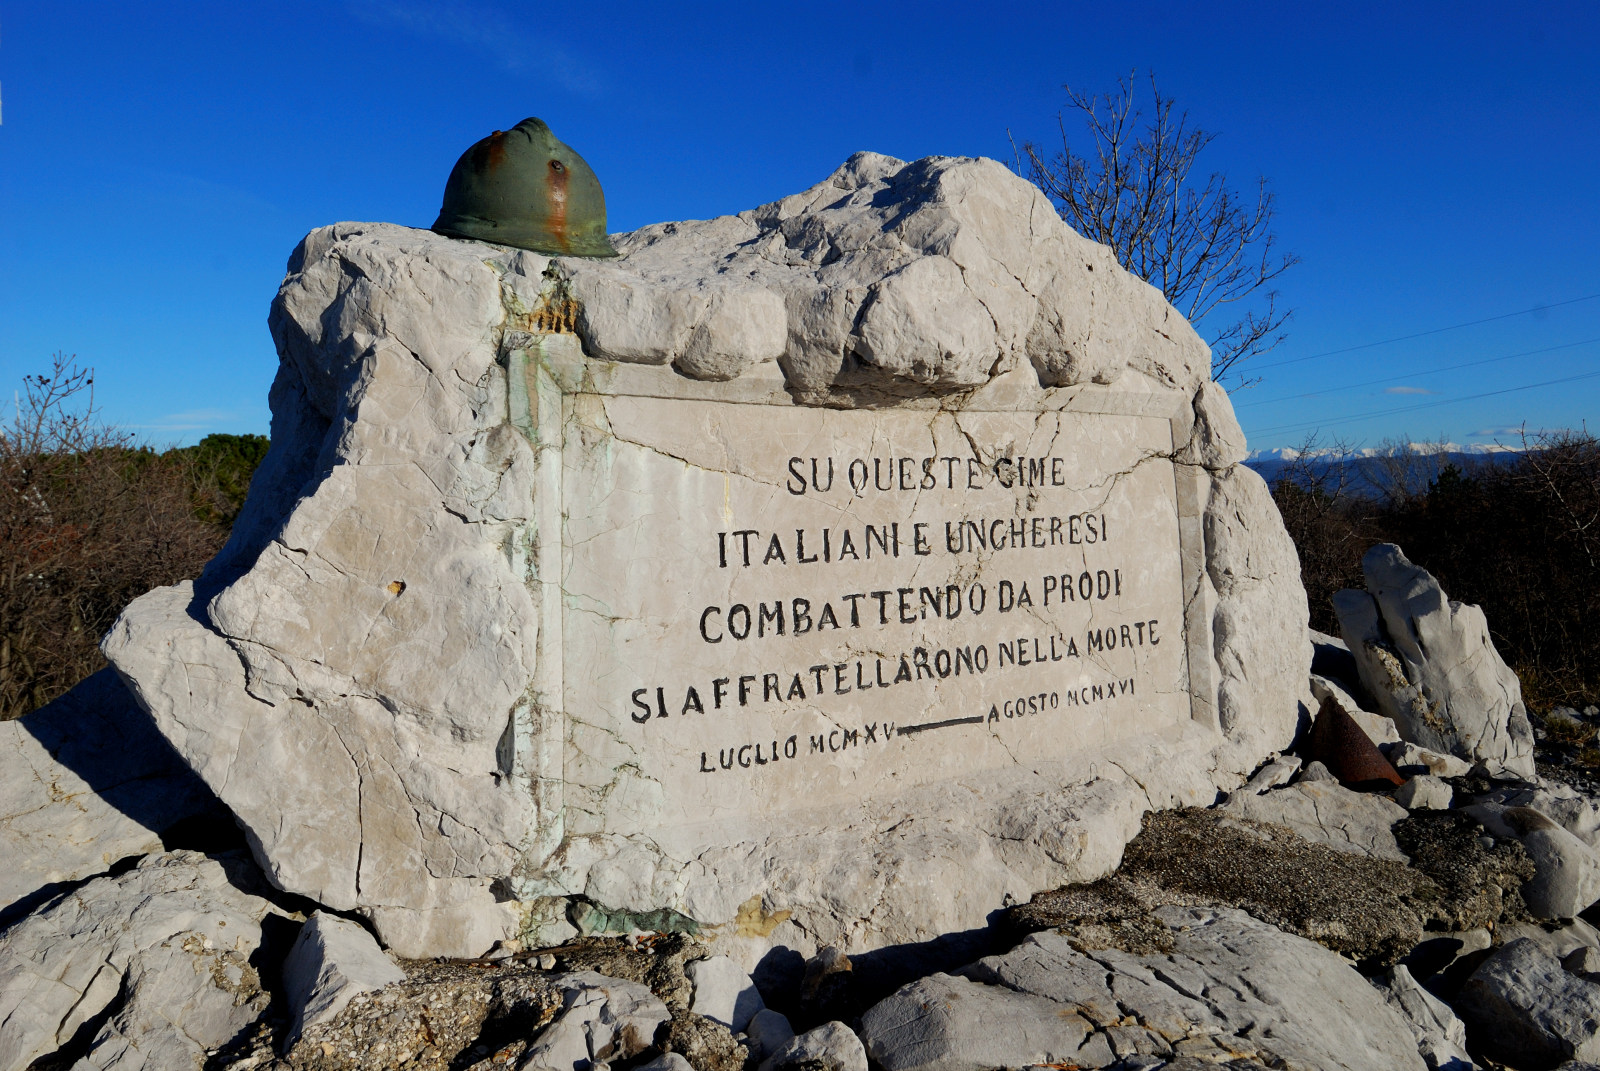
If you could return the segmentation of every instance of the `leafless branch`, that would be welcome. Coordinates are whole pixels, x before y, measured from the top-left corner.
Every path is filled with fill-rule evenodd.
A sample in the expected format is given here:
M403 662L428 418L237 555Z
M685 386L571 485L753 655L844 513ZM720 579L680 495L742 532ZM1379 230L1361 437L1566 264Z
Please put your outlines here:
M1193 173L1198 156L1218 135L1199 128L1149 81L1154 104L1148 119L1137 106L1132 74L1113 94L1095 95L1065 87L1070 109L1082 118L1091 146L1085 155L1074 150L1064 114L1057 117L1061 148L1052 152L1026 141L1018 162L1050 198L1064 219L1083 235L1110 247L1121 266L1160 288L1169 301L1197 326L1225 305L1244 308L1239 317L1211 328L1212 375L1244 381L1237 366L1282 342L1292 310L1279 308L1279 293L1269 285L1299 259L1279 251L1272 227L1273 197L1265 179L1259 179L1251 197L1238 194L1219 171L1201 179Z

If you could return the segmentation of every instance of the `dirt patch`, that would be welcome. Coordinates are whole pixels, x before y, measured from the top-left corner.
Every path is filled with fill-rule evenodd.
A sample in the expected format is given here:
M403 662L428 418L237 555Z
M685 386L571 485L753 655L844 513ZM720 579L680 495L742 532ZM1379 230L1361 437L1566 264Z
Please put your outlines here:
M1425 919L1429 928L1456 931L1495 926L1500 921L1523 921L1530 918L1519 891L1523 883L1534 875L1535 867L1520 844L1513 841L1494 839L1493 847L1485 846L1486 830L1468 815L1452 811L1416 812L1396 824L1393 830L1402 851L1410 857L1414 869L1427 876L1439 890L1439 897L1426 905Z
M662 1051L680 1053L699 1071L744 1071L748 1053L747 1047L736 1041L728 1029L721 1024L692 1013L675 1013L660 1044Z
M1394 861L1374 859L1310 843L1284 827L1242 820L1211 810L1187 809L1149 814L1115 874L1094 884L1071 886L1041 895L1008 913L1009 924L1021 930L1058 929L1087 951L1116 946L1137 953L1163 950L1163 926L1149 911L1164 904L1236 907L1286 931L1311 939L1374 970L1395 963L1422 939L1425 926L1441 913L1436 905L1457 902L1425 872Z
M358 997L333 1021L310 1029L284 1059L272 1059L269 1046L266 1060L254 1066L281 1071L350 1071L404 1067L424 1071L460 1071L514 1066L531 1039L563 1008L562 993L536 968L485 968L448 964L416 963L406 965L407 980ZM243 1071L239 1063L227 1065Z
M205 1066L216 1071L489 1071L516 1067L538 1033L550 1024L563 1007L562 990L550 979L553 973L588 971L645 985L666 1003L672 1017L645 1051L623 1062L629 1066L665 1052L682 1052L700 1071L741 1071L748 1053L724 1026L687 1011L692 989L684 964L708 954L702 943L685 934L664 934L637 939L586 937L556 948L533 950L502 961L404 962L405 981L357 997L332 1021L309 1029L287 1054L277 1054L288 1029L281 1015L265 1018L249 1036L212 1055ZM554 956L554 968L539 969L540 956Z
M693 996L693 984L684 972L686 963L710 955L703 944L686 933L648 934L632 945L624 938L590 937L579 938L557 948L518 954L515 961L524 963L542 953L554 954L558 971L590 971L647 986L675 1013L686 1011Z

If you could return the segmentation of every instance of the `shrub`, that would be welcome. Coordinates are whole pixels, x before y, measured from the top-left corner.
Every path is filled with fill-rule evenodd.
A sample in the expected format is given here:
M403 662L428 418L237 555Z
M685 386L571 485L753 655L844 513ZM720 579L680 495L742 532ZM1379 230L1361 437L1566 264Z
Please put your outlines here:
M260 435L211 434L203 437L197 445L172 452L182 455L192 467L196 506L201 518L226 530L231 527L244 503L252 476L264 457L269 445L268 437Z
M77 368L74 358L57 355L48 374L27 377L11 423L0 428L0 720L18 717L51 700L104 665L97 642L126 604L145 591L195 575L226 539L226 524L237 511L232 487L219 489L218 474L235 470L185 451L158 453L101 423L93 403L93 370Z

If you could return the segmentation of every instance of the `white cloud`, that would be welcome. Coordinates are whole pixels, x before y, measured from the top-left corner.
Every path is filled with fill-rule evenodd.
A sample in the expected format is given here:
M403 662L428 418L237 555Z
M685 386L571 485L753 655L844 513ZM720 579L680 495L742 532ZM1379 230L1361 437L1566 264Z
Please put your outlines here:
M471 4L432 4L398 0L347 0L347 7L354 16L371 24L396 27L417 37L442 39L490 54L505 70L519 74L545 74L570 92L591 97L601 91L598 77L585 65L546 37L529 32L527 26L543 21L536 18L513 19L494 7Z
M203 408L167 414L156 417L148 423L119 424L118 427L132 431L177 432L210 431L223 426L235 426L259 421L250 414L245 412L212 408Z
M1385 393L1399 395L1430 395L1436 392L1424 388L1409 386L1396 386L1385 388Z

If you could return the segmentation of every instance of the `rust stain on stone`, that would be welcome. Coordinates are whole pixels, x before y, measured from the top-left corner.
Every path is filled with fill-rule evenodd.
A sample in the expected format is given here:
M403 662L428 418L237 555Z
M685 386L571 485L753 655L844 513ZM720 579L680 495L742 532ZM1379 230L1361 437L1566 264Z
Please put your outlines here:
M742 904L739 908L734 921L737 935L743 937L769 937L776 927L791 917L792 912L786 909L768 915L763 909L763 901L761 895L757 894Z

